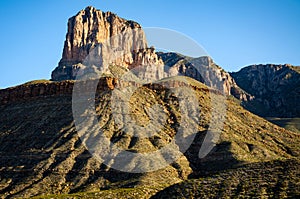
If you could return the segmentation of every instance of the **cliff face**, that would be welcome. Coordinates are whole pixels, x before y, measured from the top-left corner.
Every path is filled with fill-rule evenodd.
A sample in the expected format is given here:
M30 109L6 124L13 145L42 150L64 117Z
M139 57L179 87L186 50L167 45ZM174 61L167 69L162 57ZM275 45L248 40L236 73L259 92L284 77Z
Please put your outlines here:
M253 65L246 67L235 73L231 73L231 75L235 80L239 86L247 92L256 97L252 102L244 103L245 107L251 111L257 114L262 116L283 117L300 117L300 107L299 103L300 91L300 78L299 67L295 67L290 65L278 65L269 64L265 65Z
M31 82L18 86L0 90L0 105L15 103L13 102L24 102L32 100L38 98L45 98L53 96L71 96L73 91L74 81L70 80L57 82L45 81L35 81ZM116 80L113 78L107 77L105 78L101 78L98 82L97 91L101 90L101 91L114 89L114 85L116 84ZM93 81L87 81L83 87L89 89L93 83ZM85 90L82 90L81 93L85 93Z
M146 82L158 80L166 77L179 76L188 76L219 90L228 95L232 95L244 101L250 100L252 97L240 89L228 73L214 63L210 57L189 58L175 53L156 53L154 47L148 48L146 39L143 31L138 23L131 21L125 20L110 12L105 13L92 7L88 7L81 11L75 16L70 18L68 22L68 28L62 57L57 68L52 73L52 80L58 81L63 80L70 80L74 79L83 73L87 73L100 75L103 73L111 73L108 66L113 65L118 66L129 70L140 79Z
M103 12L92 7L87 7L85 10L81 10L77 15L70 18L68 22L68 28L62 56L57 68L52 73L52 79L57 81L71 79L75 79L78 71L82 68L82 64L89 65L93 64L98 67L98 70L105 71L107 66L111 64L121 65L126 67L130 65L135 61L133 57L133 52L138 51L143 49L147 49L147 44L144 33L138 23L128 20L123 19L110 12Z
M129 48L138 49L146 47L146 43L145 38L143 33L140 29L141 27L138 23L131 21L125 20L110 12L105 13L92 7L88 7L84 10L80 11L77 15L70 18L68 22L68 30L64 47L63 54L61 62L68 64L74 64L82 62L87 56L95 45L98 43L106 42L110 38L123 32L130 30L130 32L135 33L131 39L133 45L129 45L123 41L113 40L110 41L112 46L120 45L124 48Z

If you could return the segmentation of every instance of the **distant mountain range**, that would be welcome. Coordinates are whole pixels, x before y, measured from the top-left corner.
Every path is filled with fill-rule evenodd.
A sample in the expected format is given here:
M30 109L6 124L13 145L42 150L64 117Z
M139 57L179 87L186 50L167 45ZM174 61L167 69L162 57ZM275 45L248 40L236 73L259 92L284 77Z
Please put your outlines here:
M0 197L5 198L23 198L35 196L43 198L71 197L88 198L181 198L270 197L279 198L283 197L296 198L300 196L299 179L300 136L298 132L285 129L269 122L261 117L299 117L299 107L297 100L300 93L299 67L287 65L255 65L246 67L235 73L227 73L209 57L192 58L173 52L156 52L154 47L148 47L145 35L139 23L121 18L110 12L103 12L90 6L69 19L67 33L61 60L52 73L52 80L37 80L18 86L0 90ZM163 168L153 171L154 164L145 165L146 160L134 158L127 162L122 162L124 151L133 154L145 154L159 151L171 144L183 154L180 158ZM112 155L109 163L99 161L87 147L85 142L100 139L103 133L113 146L123 150ZM181 144L182 140L176 140L182 124L194 127L185 139L192 137L190 145L184 151ZM86 100L94 103L87 109L79 109L74 113L74 98L76 94L81 104L91 89L95 93ZM209 142L213 147L204 158L199 156L202 146ZM82 137L76 125L84 120L88 121L83 126L86 132L93 132ZM121 168L128 168L128 172L115 169L119 160L123 163ZM95 112L96 126L89 117L90 109ZM142 173L129 172L141 167L150 171ZM162 161L168 159L162 152L154 157ZM126 115L114 111L114 106L127 111ZM78 83L86 86L74 95ZM152 125L153 120L165 122L162 126ZM133 88L130 96L120 91ZM124 106L122 99L127 97L128 109ZM195 114L185 122L185 114ZM106 43L117 48L105 48ZM77 119L74 114L87 117ZM103 153L109 153L110 148L106 148ZM183 104L187 109L180 109ZM121 49L123 53L115 54ZM197 102L196 106L191 102ZM150 107L162 107L156 109Z
M267 64L269 65L254 65L246 67L237 72L230 74L235 80L240 87L248 93L255 97L250 101L244 103L245 107L249 110L261 116L266 117L300 117L300 104L298 103L300 95L300 67L291 66L287 64L281 65Z

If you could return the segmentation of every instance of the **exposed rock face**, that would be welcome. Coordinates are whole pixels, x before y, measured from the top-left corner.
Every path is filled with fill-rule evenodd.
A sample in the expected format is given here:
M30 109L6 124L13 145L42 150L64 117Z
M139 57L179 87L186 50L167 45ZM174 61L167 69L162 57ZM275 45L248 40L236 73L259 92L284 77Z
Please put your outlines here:
M142 80L146 81L146 82L158 80L163 78L167 75L164 70L164 63L162 59L157 55L154 48L152 47L153 48L143 49L133 53L133 62L130 66L129 68L136 76Z
M139 24L135 22L123 19L110 12L105 13L92 7L88 7L81 11L75 16L70 18L68 24L68 29L62 57L57 68L52 73L52 79L57 81L74 79L80 77L84 74L94 74L98 76L104 73L110 73L109 66L114 65L130 70L140 79L146 82L158 80L167 77L182 75L191 77L219 90L228 95L233 95L239 99L246 101L252 97L240 89L228 73L214 63L210 57L191 58L179 55L175 53L156 53L154 47L148 48L144 33Z
M82 66L82 62L87 65L93 65L97 66L99 70L104 71L105 69L99 67L108 67L109 64L113 64L125 66L132 64L134 60L132 52L147 48L147 44L144 33L138 23L128 20L123 19L110 12L105 13L92 7L88 7L84 10L80 11L77 15L70 18L68 22L68 30L64 46L62 58L59 63L58 67L52 72L52 80L60 80L75 79L78 71ZM96 60L91 60L93 58Z
M51 83L50 81L46 81L41 83L25 84L20 86L8 88L6 89L0 90L0 103L2 104L6 104L15 102L20 101L24 101L32 99L36 97L48 96L55 95L61 95L72 94L73 86L73 85L72 81L70 81Z
M55 82L47 81L35 82L31 82L18 86L0 90L0 104L7 104L15 102L20 102L30 100L37 98L53 96L61 96L72 95L74 83L74 81L66 80L68 81ZM115 84L117 84L116 79L110 77L106 77L99 80L93 80L98 82L97 89L102 91L105 90L109 90L114 89ZM93 83L93 81L86 81L84 87L84 88L89 89ZM85 90L82 90L81 93L85 93Z
M213 88L217 89L221 91L227 95L232 95L237 98L244 101L252 100L253 97L238 87L234 80L230 75L230 74L223 70L223 69L213 62L212 58L205 56L197 58L192 58L177 54L178 53L158 53L159 57L161 57L164 62L167 76L175 76L182 75L190 77L195 79Z
M146 43L144 35L140 30L141 26L135 22L126 20L121 18L110 12L105 13L92 7L87 7L86 9L81 11L75 16L70 18L68 22L68 32L67 34L63 52L63 56L61 62L64 62L74 64L82 62L87 56L90 52L95 44L106 42L110 38L128 30L137 34L129 35L130 36L134 36L134 38L130 38L132 41L132 45L128 46L124 46L124 48L129 48L138 49L146 47ZM115 40L110 40L112 46L122 46L128 44L123 41Z
M257 114L262 116L279 117L300 117L300 106L299 102L300 94L300 78L299 67L295 67L287 64L283 65L278 65L268 64L266 65L252 65L244 68L239 71L240 72L230 73L240 87L252 95L255 96L255 100L244 104L246 108Z

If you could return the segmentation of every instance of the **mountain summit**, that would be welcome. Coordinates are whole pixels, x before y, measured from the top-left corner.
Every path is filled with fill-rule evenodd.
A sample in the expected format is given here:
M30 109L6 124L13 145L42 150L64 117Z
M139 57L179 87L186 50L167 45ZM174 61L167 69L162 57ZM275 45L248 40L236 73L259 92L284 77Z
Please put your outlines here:
M58 81L75 79L79 73L92 72L101 76L102 73L111 73L109 66L113 65L119 68L132 71L137 77L146 81L155 81L166 77L179 76L187 76L197 80L209 86L217 89L228 95L232 95L244 101L250 100L251 96L238 87L233 78L213 61L210 57L205 56L197 58L193 58L175 53L156 53L154 47L149 48L146 40L146 36L140 25L133 21L121 18L110 12L103 12L92 7L88 7L69 19L68 24L68 30L64 46L62 57L58 65L52 73L52 80ZM86 69L87 64L90 68Z
M103 12L90 6L85 9L80 11L76 16L71 17L68 21L68 31L67 33L62 56L57 68L52 73L52 79L57 81L62 80L75 79L78 71L84 66L81 65L89 61L89 55L93 53L97 53L96 62L95 64L101 72L108 72L104 69L105 68L112 64L128 68L138 65L149 65L151 64L157 66L162 65L162 61L158 58L153 49L147 48L147 44L144 32L139 24L133 21L124 19L111 12ZM116 51L120 51L122 55L117 55Z

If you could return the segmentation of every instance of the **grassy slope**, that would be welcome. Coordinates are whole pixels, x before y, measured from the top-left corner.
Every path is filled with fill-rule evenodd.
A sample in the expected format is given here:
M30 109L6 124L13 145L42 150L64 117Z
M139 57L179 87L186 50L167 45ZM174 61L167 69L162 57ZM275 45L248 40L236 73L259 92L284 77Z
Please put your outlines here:
M294 132L300 133L300 118L265 118L269 121L277 125Z
M300 164L299 160L291 160L287 161L275 161L264 163L259 163L248 165L244 167L232 170L226 170L214 175L196 179L188 180L172 186L156 194L153 198L228 198L298 198L300 195L300 185L299 181L300 169Z
M227 167L223 164L226 159L230 166L242 166L251 163L299 157L299 136L276 126L259 117L252 114L241 107L233 100L217 101L217 105L225 102L227 106L226 119L221 137L212 153L204 159L198 160L198 146L201 142L201 137L207 129L210 118L210 96L207 87L191 78L177 77L176 81L183 81L193 86L196 91L196 96L201 107L201 120L198 128L200 137L177 164L155 172L138 175L116 172L106 168L94 159L82 145L76 133L73 122L71 107L71 96L53 96L45 98L37 98L24 102L19 102L0 106L0 151L1 155L0 168L0 194L18 197L25 197L43 194L57 194L55 197L65 193L85 191L97 191L97 197L112 194L113 197L119 196L126 197L124 193L135 195L143 194L146 198L168 185L180 182L193 170L194 176L203 176L202 169L223 169ZM147 122L147 113L143 108L157 102L169 107L167 113L179 117L176 106L164 91L153 90L146 86L138 89L131 101L133 116L139 114L138 120ZM106 122L107 133L116 138L117 134L110 120L106 121L111 113L108 104L111 95L107 91L100 94L102 100L97 101L96 111L102 114L100 121ZM146 143L152 151L160 147L156 144L142 139L129 148L139 151L145 150ZM170 125L165 131L157 135L163 143L167 143L167 134L173 131ZM131 140L121 136L118 143L125 147L129 146L121 144ZM99 193L99 189L110 189ZM78 195L93 194L85 192ZM135 187L127 189L123 187Z
M235 169L231 169L220 172L213 175L206 176L196 179L190 179L163 189L163 186L159 187L149 187L123 188L99 191L91 192L82 192L73 194L53 195L34 197L34 199L67 198L120 198L186 198L263 198L267 197L278 198L296 198L300 196L299 176L300 174L300 160L292 159L287 161L274 161L262 163L257 163L251 164Z

